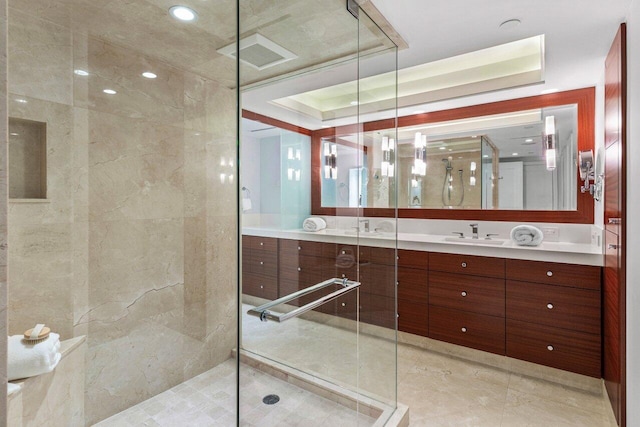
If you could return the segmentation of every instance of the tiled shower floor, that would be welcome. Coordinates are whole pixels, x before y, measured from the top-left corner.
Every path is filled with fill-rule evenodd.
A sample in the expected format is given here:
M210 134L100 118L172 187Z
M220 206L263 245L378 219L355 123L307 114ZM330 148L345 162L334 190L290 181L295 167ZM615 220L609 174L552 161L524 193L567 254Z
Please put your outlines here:
M234 359L230 359L210 370L154 397L96 424L101 427L159 426L170 427L235 427L236 364ZM372 426L375 420L350 409L256 370L246 365L241 366L241 426L251 427L256 426L274 427L281 426ZM274 405L267 405L262 402L263 397L269 394L277 394L281 400Z

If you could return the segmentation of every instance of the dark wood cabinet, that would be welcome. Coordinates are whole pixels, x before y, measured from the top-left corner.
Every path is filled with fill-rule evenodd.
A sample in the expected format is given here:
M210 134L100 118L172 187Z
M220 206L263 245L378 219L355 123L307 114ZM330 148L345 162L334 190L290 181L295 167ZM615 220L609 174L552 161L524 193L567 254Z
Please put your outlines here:
M271 300L277 298L278 294L278 239L254 236L243 236L242 259L242 289L243 293L254 296Z
M429 334L431 338L503 355L505 351L505 323L504 318L457 310L431 305L429 309Z
M470 276L432 271L429 275L429 298L430 304L448 308L501 317L505 316L505 285L504 280L490 277Z
M506 275L509 279L521 281L582 288L588 289L599 290L601 281L601 267L536 261L507 259L506 264Z
M432 271L438 271L488 277L505 278L505 260L501 258L486 257L455 254L435 253L429 254L429 269Z

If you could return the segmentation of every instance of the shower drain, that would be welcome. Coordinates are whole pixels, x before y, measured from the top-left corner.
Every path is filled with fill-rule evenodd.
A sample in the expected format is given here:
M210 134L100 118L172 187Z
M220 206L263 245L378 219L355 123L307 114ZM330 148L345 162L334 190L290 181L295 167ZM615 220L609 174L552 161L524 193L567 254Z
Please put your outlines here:
M268 405L272 405L280 401L279 395L271 394L266 396L262 399L263 403Z

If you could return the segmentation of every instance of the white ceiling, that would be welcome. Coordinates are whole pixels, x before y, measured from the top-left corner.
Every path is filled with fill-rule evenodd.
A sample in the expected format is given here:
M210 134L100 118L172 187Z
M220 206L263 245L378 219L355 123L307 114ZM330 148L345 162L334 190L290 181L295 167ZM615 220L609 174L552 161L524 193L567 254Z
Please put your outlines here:
M546 42L545 63L545 83L437 102L401 109L399 115L411 114L416 110L430 111L540 94L545 89L566 90L597 85L602 80L604 59L620 23L624 21L631 0L442 0L371 0L404 39L408 42L409 48L398 52L398 68L405 68L541 34L545 35ZM271 100L327 86L354 80L354 65L345 65L334 69L283 81L245 93L243 97L243 107L312 129L318 128L324 123L268 104ZM509 31L499 28L500 23L514 18L521 20L521 25ZM367 70L374 75L380 70L387 71L388 65L378 64L373 60ZM323 124L341 124L337 121ZM362 120L374 119L373 115ZM367 74L361 70L361 76Z

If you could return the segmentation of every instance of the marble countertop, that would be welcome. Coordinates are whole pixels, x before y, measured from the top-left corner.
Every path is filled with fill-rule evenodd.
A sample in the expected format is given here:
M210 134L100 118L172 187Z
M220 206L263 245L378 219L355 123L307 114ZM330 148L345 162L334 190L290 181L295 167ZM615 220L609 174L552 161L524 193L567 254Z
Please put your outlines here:
M512 240L496 239L489 240L465 238L461 239L447 235L403 233L397 233L397 249L420 250L424 251L484 256L517 259L602 266L604 259L601 247L591 244L563 242L544 242L540 245L535 247L527 246L518 246ZM326 229L316 232L307 232L301 229L283 229L263 227L242 227L243 234L257 236L346 244L355 244L358 240L361 245L392 248L396 247L396 233L378 232L369 233L361 232L356 235L354 231L349 231L334 229Z

